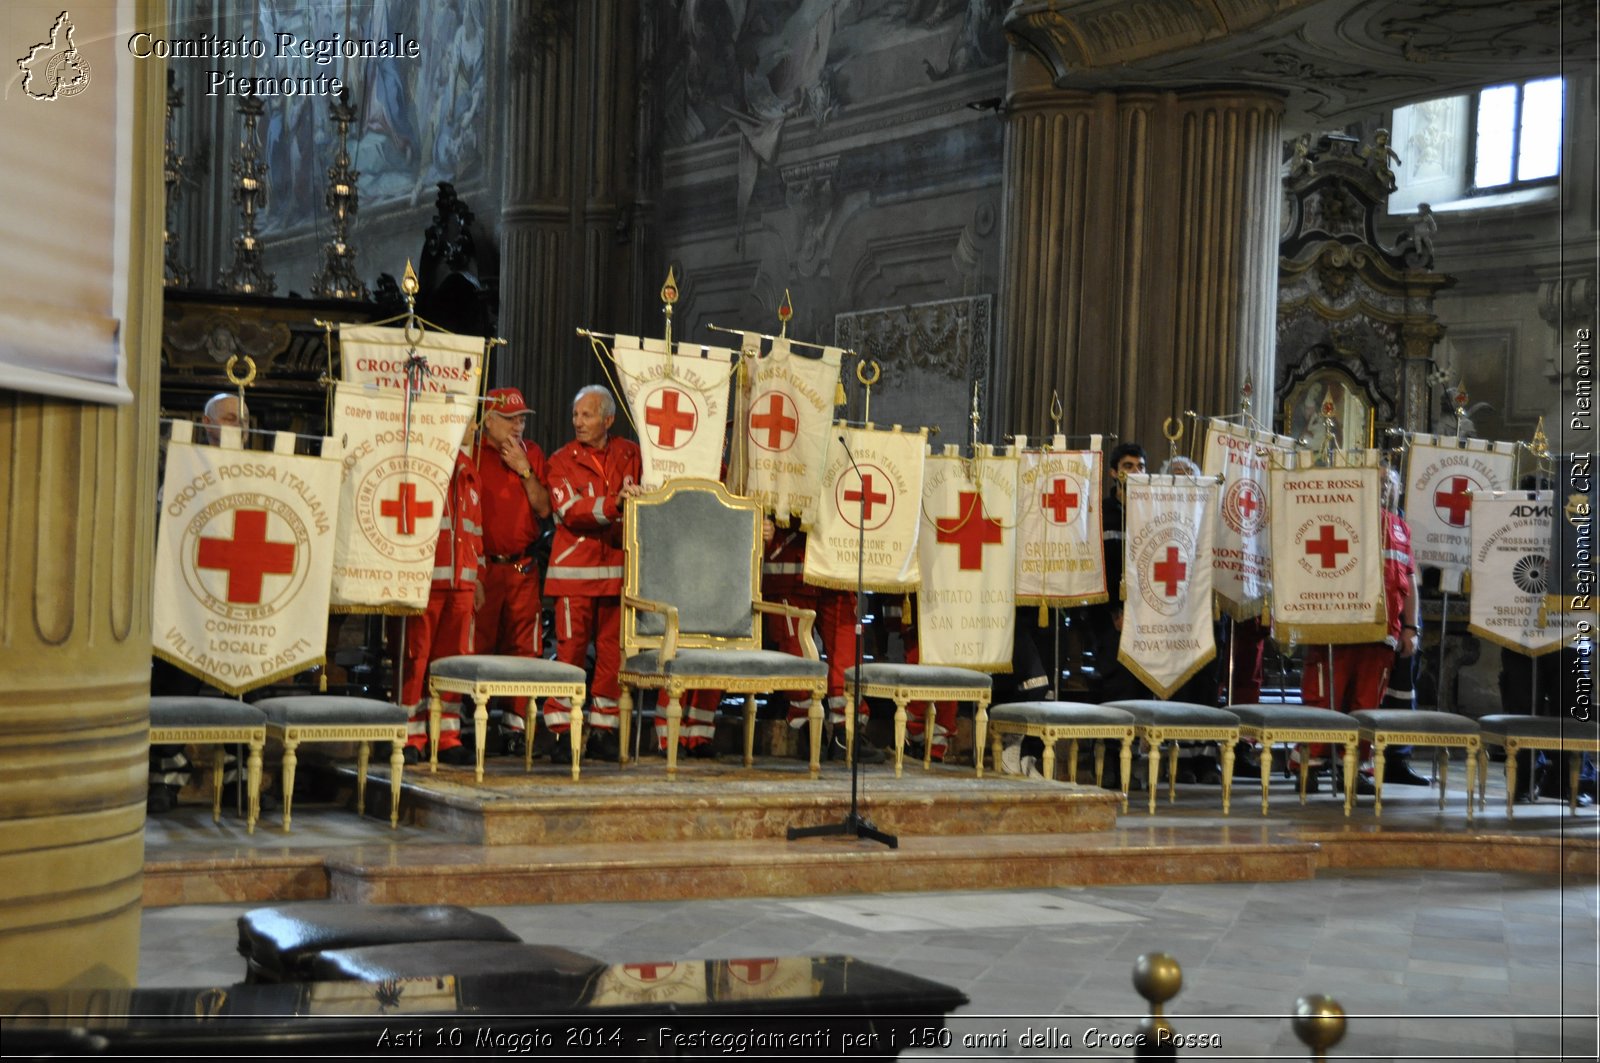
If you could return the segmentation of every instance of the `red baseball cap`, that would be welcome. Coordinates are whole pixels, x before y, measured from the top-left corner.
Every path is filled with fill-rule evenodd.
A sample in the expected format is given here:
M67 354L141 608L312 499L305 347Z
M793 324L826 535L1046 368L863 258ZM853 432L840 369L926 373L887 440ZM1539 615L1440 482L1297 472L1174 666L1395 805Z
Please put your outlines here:
M522 394L518 388L509 387L493 389L488 392L488 411L508 417L514 417L530 412Z

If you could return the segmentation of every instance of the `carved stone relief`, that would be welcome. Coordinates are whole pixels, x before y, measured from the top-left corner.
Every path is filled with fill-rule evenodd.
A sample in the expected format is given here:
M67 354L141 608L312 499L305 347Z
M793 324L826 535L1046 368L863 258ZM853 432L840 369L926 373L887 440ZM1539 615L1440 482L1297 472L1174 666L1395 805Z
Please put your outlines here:
M965 441L973 384L986 385L993 346L992 295L982 295L840 314L835 319L835 343L880 364L882 377L873 390L871 416L875 423L938 426L946 443ZM851 370L845 378L853 416L861 415L861 387Z

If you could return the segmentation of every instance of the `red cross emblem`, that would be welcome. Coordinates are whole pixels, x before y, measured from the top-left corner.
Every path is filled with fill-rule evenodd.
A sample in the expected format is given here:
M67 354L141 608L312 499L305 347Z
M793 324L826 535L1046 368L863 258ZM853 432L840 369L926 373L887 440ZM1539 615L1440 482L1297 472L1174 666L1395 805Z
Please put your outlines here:
M416 534L416 519L430 517L433 513L433 502L426 500L418 500L417 495L417 487L415 483L407 482L400 485L396 498L383 500L380 505L380 512L383 517L392 517L396 519L396 534L406 536Z
M648 427L655 429L654 442L663 449L677 449L687 443L693 436L698 418L693 402L686 393L672 387L665 387L656 392L660 405L647 405L645 421ZM688 433L682 443L678 442L677 435L681 431Z
M1076 513L1081 499L1077 492L1068 490L1069 481L1064 477L1055 477L1050 483L1050 490L1041 496L1041 504L1046 511L1047 519L1056 524L1066 524Z
M227 572L226 601L238 604L257 604L261 603L264 575L288 575L294 572L295 546L294 542L274 542L267 539L267 511L259 509L239 509L234 511L234 534L232 539L202 536L199 540L196 567Z
M775 971L777 964L776 959L736 959L727 961L727 968L743 981L752 984L758 983L767 979Z
M632 975L642 981L656 981L673 971L677 965L670 963L632 963L623 965L624 972Z
M1242 511L1247 522L1252 519L1256 510L1260 508L1257 491L1253 483L1246 481L1239 491L1238 500L1238 508Z
M1328 524L1322 524L1317 539L1305 541L1305 556L1319 555L1322 569L1331 569L1336 566L1338 555L1349 552L1349 540L1337 538L1333 526Z
M1178 548L1174 546L1167 546L1164 560L1155 563L1152 570L1154 582L1164 585L1164 595L1169 598L1176 597L1179 584L1184 580L1187 574L1187 567L1180 558Z
M858 504L860 512L860 525L865 525L872 520L875 506L889 502L889 495L873 490L873 476L864 472L860 479L860 488L852 490L846 489L843 495L844 501Z
M1464 527L1467 523L1471 504L1470 489L1476 486L1472 480L1464 476L1453 476L1445 487L1434 494L1434 507L1447 524L1453 527Z
M793 412L793 404L787 395L780 392L770 392L756 400L756 407L765 406L750 417L750 436L755 443L767 450L778 451L787 450L792 443L798 428L798 419ZM758 433L765 433L764 442Z
M935 522L937 533L936 538L939 543L953 543L959 546L959 569L965 571L982 570L983 545L1001 543L1003 536L999 520L985 516L982 510L981 496L975 492L960 492L957 516L952 518L938 518Z

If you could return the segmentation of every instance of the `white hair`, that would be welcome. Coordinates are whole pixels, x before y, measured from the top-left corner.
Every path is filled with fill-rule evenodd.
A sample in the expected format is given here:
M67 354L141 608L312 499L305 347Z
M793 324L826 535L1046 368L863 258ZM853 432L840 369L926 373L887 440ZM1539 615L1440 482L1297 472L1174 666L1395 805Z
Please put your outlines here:
M1180 455L1176 455L1168 459L1163 465L1160 471L1162 475L1187 476L1197 476L1201 473L1198 465L1190 458Z
M573 402L574 407L588 395L598 395L600 399L600 406L603 417L615 417L617 410L615 399L609 389L601 385L591 384L580 389L575 396Z

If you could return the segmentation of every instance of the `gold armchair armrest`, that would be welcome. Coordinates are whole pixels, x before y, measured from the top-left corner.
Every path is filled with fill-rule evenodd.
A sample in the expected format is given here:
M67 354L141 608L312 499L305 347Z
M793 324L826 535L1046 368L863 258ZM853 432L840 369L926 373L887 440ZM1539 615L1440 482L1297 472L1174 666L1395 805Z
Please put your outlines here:
M751 606L756 613L787 616L800 620L798 636L804 658L819 661L820 657L812 633L816 617L816 611L779 602L754 601Z
M675 605L642 598L624 593L621 598L624 607L661 614L665 616L665 628L659 653L659 660L663 665L675 657L679 633L679 610Z

